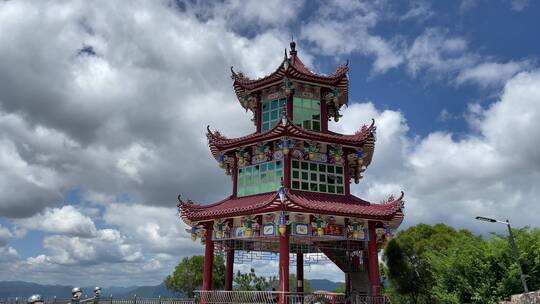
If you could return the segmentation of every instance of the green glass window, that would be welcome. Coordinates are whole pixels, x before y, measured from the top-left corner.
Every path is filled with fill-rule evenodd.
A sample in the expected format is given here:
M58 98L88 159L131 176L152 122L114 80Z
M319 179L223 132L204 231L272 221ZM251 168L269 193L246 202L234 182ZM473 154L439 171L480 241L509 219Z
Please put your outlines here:
M292 168L291 172L292 180L292 189L333 194L344 194L344 186L343 167L338 165L330 164L323 164L301 160L292 160Z
M293 100L293 121L296 125L305 129L320 131L321 129L321 124L320 109L321 105L320 100L309 99L294 97Z
M286 98L280 98L282 99L271 100L262 102L262 114L261 129L263 132L269 130L275 126L277 122L281 119L282 114L285 110Z
M283 162L278 160L244 167L238 169L238 181L237 196L239 197L274 191L276 191L280 188L283 175Z

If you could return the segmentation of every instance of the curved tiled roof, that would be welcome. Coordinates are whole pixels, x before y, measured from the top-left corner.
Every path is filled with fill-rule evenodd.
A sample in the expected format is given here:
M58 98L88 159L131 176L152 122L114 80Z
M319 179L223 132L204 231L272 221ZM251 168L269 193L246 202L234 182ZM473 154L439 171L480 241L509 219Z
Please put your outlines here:
M312 192L289 190L286 194L287 201L285 206L279 202L278 192L266 193L238 198L230 197L211 205L205 205L195 204L190 201L181 201L178 205L182 218L187 222L194 222L211 220L221 218L249 215L279 210L291 210L289 211L334 215L391 221L399 225L403 217L403 191L400 197L396 199L392 198L383 203L375 204L369 202L352 195L336 195Z
M276 124L273 128L263 133L256 132L242 137L234 138L227 138L217 131L213 132L207 126L207 134L208 144L213 155L216 158L222 153L228 150L261 142L276 139L282 137L298 138L304 140L314 140L329 143L355 147L365 146L368 150L368 154L372 154L374 147L376 126L373 121L369 127L364 125L361 129L354 134L350 135L345 135L333 132L318 132L304 129L297 126L288 120L286 126L281 123Z
M347 74L349 69L347 64L338 67L332 75L321 75L315 73L305 66L301 60L297 55L295 48L295 43L291 42L290 58L285 55L285 57L281 65L271 74L262 78L256 79L250 79L242 73L236 73L231 66L232 77L234 81L233 86L241 104L243 96L250 92L268 85L280 82L286 78L306 81L339 88L342 92L345 99L348 94L348 79Z

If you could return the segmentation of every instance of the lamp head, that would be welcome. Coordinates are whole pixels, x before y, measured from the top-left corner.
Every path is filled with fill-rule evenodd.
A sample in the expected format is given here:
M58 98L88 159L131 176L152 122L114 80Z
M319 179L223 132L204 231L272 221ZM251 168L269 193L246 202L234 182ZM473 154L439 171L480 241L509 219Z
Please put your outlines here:
M488 222L493 222L491 223L497 222L497 220L490 218L480 216L476 216L478 217L475 217L475 219Z

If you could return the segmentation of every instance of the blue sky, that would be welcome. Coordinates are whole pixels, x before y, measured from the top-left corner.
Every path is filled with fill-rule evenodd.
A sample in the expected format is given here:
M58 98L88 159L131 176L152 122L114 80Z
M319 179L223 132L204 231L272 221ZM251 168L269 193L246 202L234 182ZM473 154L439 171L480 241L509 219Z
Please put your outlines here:
M235 99L230 78L230 65L254 78L271 73L280 63L293 35L301 58L317 73L330 73L348 59L350 63L350 103L340 124L330 124L334 131L352 133L375 118L377 126L377 141L374 160L361 183L350 188L356 195L377 203L402 190L406 193L406 217L403 228L419 223L445 223L483 234L493 231L504 233L504 229L471 220L476 214L510 219L516 226L536 225L540 208L534 202L540 177L540 42L536 37L540 22L540 3L533 1L494 0L430 1L266 1L183 2L166 0L153 2L133 1L120 3L75 1L61 4L51 1L0 1L0 125L0 280L24 280L49 283L117 285L158 284L182 257L203 252L200 244L191 242L175 210L177 193L200 202L215 202L230 194L231 182L217 166L206 147L205 132L207 124L229 136L240 136L255 131L250 119ZM261 274L275 274L277 266L267 261L256 265ZM313 265L305 275L316 278L327 271L328 265ZM329 278L342 281L343 275L334 267ZM92 278L74 274L93 272ZM244 271L250 265L238 265Z

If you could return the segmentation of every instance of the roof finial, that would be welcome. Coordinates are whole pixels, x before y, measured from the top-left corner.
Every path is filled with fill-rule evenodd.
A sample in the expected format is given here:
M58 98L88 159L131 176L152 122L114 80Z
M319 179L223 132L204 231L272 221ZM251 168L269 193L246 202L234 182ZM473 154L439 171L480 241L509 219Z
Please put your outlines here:
M296 48L296 44L294 40L294 38L291 34L291 36L290 49L291 47L290 54L293 58L294 57L296 56L297 52L295 48Z

